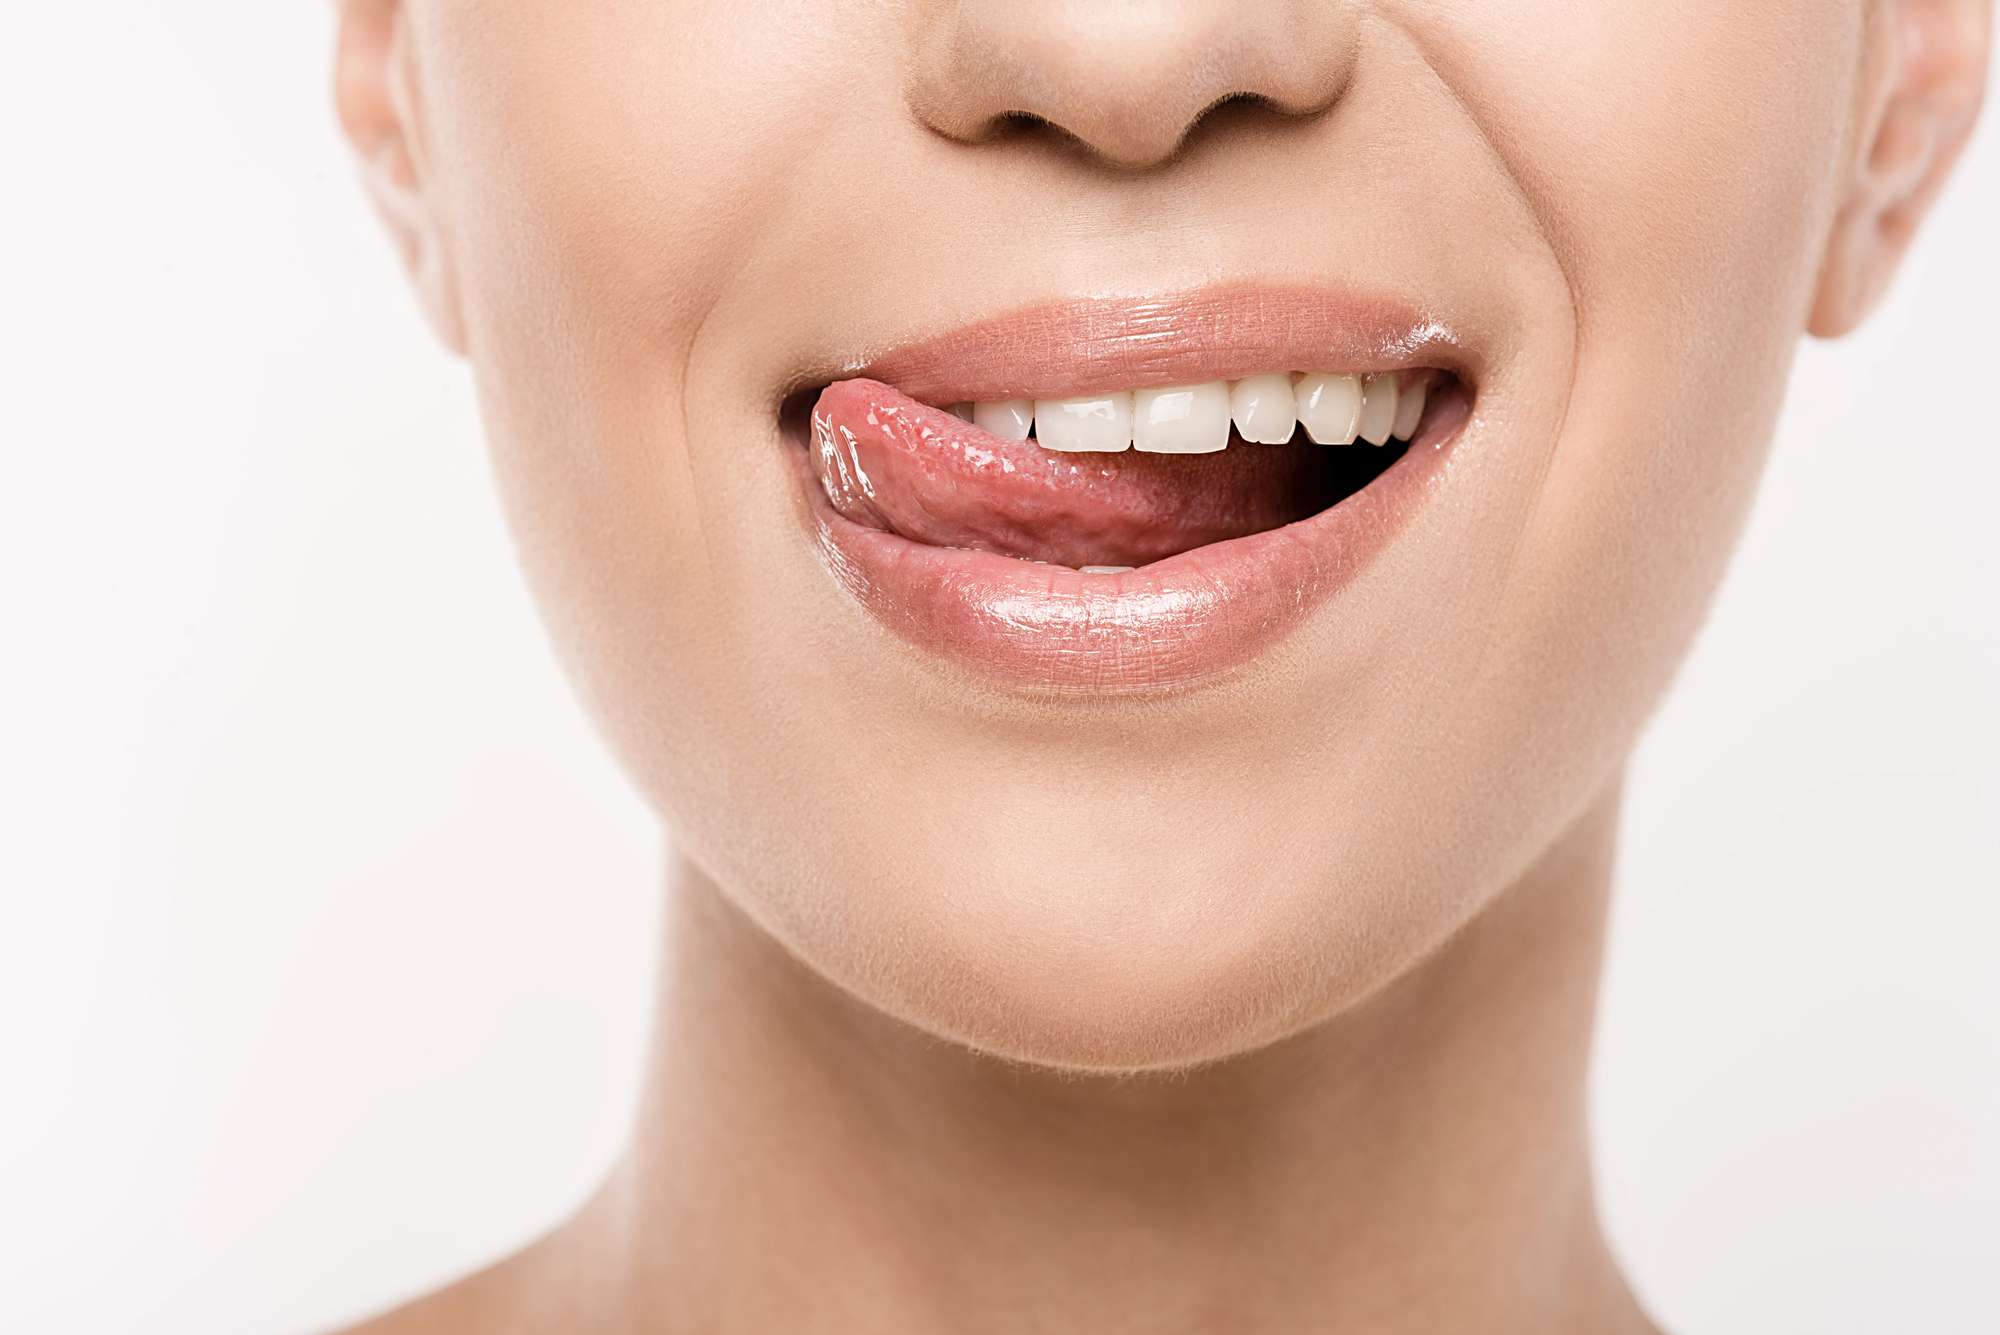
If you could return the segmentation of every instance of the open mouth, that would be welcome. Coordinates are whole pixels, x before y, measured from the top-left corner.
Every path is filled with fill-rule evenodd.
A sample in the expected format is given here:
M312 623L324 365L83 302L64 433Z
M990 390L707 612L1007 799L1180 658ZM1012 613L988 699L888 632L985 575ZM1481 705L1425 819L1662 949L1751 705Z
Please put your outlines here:
M846 367L849 375L795 394L785 403L782 434L793 443L809 532L824 570L882 625L917 648L1035 693L1099 695L1177 689L1246 663L1311 618L1358 575L1422 507L1472 416L1480 358L1445 325L1391 301L1310 288L1225 288L1161 298L1097 299L1023 311Z
M832 507L848 521L932 547L983 552L1095 574L1119 574L1212 544L1261 533L1311 518L1362 490L1400 459L1428 419L1463 416L1464 386L1450 373L1426 368L1365 376L1340 372L1267 372L1229 381L1080 395L1062 399L925 405L878 381L838 381L820 392L810 411L811 454L819 482Z

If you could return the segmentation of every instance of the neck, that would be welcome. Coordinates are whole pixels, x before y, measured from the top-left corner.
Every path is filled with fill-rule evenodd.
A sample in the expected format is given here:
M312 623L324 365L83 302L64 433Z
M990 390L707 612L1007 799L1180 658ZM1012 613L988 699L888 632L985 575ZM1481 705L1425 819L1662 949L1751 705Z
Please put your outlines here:
M1618 805L1615 785L1530 870L1441 949L1367 1002L1309 1032L1248 1056L1170 1077L1087 1078L1001 1064L908 1028L834 990L747 921L691 866L677 870L675 928L652 1073L632 1153L601 1198L555 1241L542 1275L568 1275L570 1323L623 1332L1226 1329L1238 1332L1647 1331L1602 1245L1592 1204L1583 1092Z

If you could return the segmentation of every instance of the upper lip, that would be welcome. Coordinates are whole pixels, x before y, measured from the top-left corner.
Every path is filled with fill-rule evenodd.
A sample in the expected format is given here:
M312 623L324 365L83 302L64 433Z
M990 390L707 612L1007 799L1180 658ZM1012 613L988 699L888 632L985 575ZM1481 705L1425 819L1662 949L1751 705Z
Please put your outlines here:
M1480 359L1451 324L1437 314L1389 297L1313 286L1236 285L1154 296L1113 296L1060 300L1026 307L847 363L844 375L881 380L917 401L935 404L1066 398L1117 390L1198 383L1284 370L1373 373L1427 366L1450 371L1469 383L1476 381Z

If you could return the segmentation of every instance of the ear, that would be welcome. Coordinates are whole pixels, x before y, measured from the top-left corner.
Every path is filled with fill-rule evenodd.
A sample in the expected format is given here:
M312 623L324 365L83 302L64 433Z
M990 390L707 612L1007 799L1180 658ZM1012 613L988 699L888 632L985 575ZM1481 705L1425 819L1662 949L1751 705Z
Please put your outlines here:
M421 138L415 112L406 20L401 0L337 0L341 14L334 90L341 124L360 159L364 184L399 247L420 300L438 336L456 352L465 353L466 339L458 283L432 197L427 191Z
M1970 135L1983 95L1991 15L1990 0L1871 0L1860 134L1854 148L1847 193L1832 226L1807 330L1818 337L1836 337L1857 326L1884 293L1913 235Z

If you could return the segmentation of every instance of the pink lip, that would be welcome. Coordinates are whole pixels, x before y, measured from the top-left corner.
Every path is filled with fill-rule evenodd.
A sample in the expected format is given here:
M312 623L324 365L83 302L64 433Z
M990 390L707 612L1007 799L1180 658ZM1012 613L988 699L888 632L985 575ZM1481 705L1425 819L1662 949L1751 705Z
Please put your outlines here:
M816 548L832 577L885 627L921 649L1009 685L1069 696L1140 693L1191 686L1245 662L1287 635L1335 596L1392 540L1423 502L1471 413L1467 395L1431 415L1404 457L1360 491L1306 520L1181 552L1124 574L1094 575L987 552L931 546L851 521L833 508L804 449L796 457ZM1475 362L1443 326L1390 303L1309 290L1238 289L1169 300L1103 301L1037 309L888 354L854 370L928 402L1060 397L1109 388L1206 381L1280 369L1376 371L1431 366L1456 372L1471 390Z
M841 378L863 377L886 383L921 403L992 402L1015 398L1062 398L1103 391L1196 383L1282 370L1372 373L1432 366L1476 383L1480 361L1443 322L1396 301L1318 288L1216 287L1171 297L1095 299L1049 304L979 323L848 366Z

